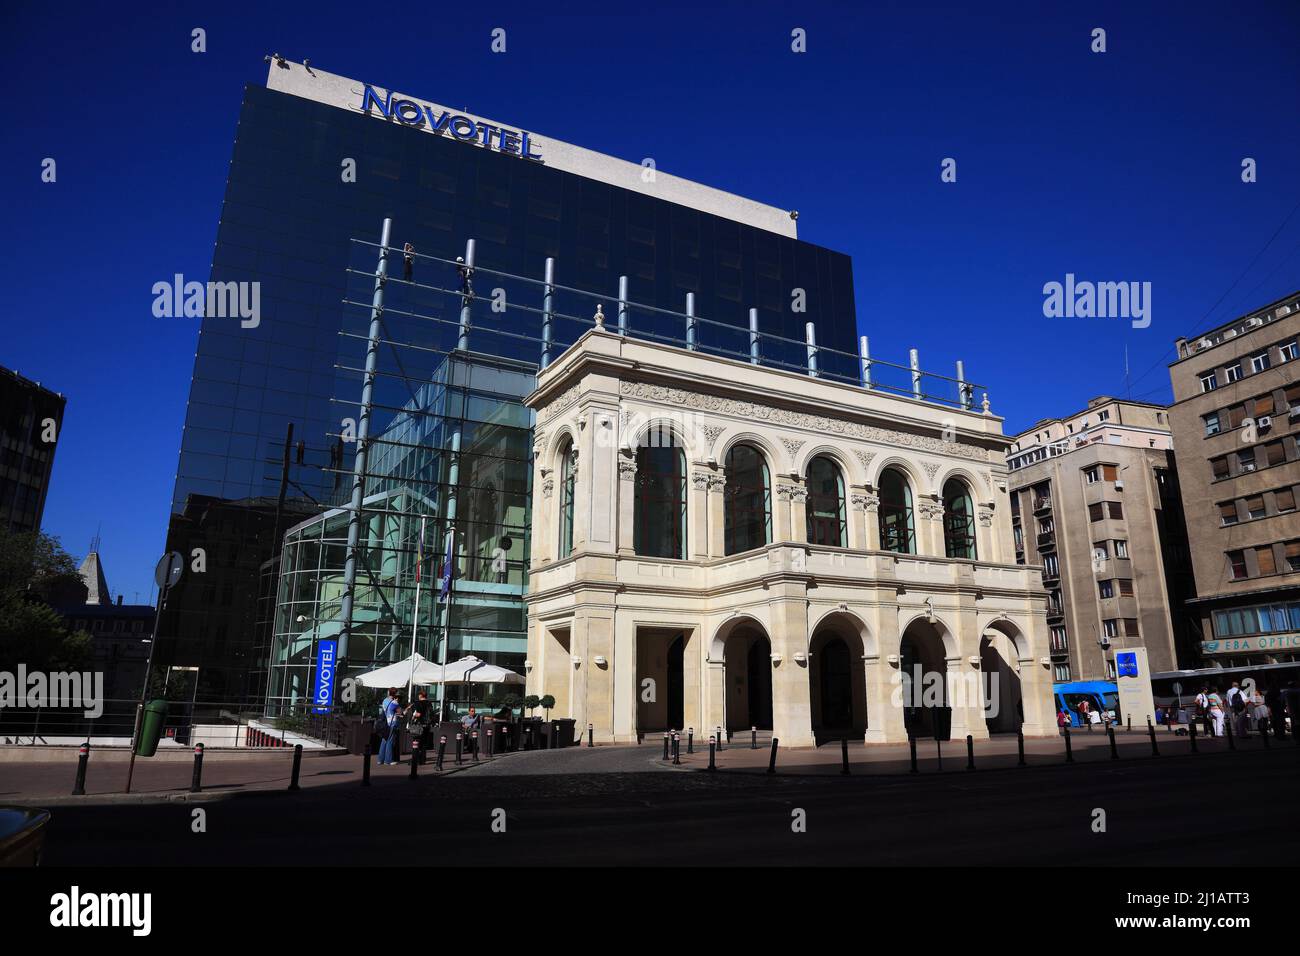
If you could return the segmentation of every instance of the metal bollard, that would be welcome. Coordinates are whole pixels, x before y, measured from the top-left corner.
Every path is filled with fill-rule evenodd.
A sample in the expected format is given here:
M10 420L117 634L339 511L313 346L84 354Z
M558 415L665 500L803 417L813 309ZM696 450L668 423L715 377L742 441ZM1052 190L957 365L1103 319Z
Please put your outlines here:
M487 759L492 761L494 754L494 730L490 725L486 732L487 738Z
M190 792L196 793L201 791L201 777L204 746L202 743L197 743L194 748L194 764L192 780Z
M1065 733L1064 734L1066 754L1066 763L1074 763L1072 752L1071 732L1068 724L1064 729Z
M778 748L778 739L774 736L772 740L769 763L767 773L775 773Z
M693 727L688 727L687 746L687 754L693 754Z
M968 759L967 770L975 770L974 752L973 745L973 736L968 734L966 738Z
M78 755L78 766L72 795L85 795L85 784L88 762L90 744L86 742L79 746Z
M594 725L589 722L587 730L588 730L588 745L589 749L594 747Z
M680 765L680 735L674 732L673 739L673 765Z
M420 740L418 735L412 737L410 745L411 750L409 763L410 767L408 777L408 781L414 781L418 778L419 752Z
M1132 720L1131 715L1127 715L1127 732L1130 733L1132 732Z
M1018 753L1018 766L1026 766L1024 746L1024 737L1022 729L1018 729L1017 733Z
M479 758L478 735L478 731L476 730L471 732L471 748L474 762L478 762Z
M715 757L716 739L711 735L709 739L709 759L708 770L711 771L716 770Z
M1147 724L1149 736L1152 749L1152 757L1159 757L1158 743L1155 732L1155 728L1148 716Z
M441 734L436 759L435 769L439 771L443 769L445 749L447 742L447 737Z
M847 737L842 737L842 766L841 775L850 775L848 750L847 741Z
M1189 738L1192 753L1199 753L1197 742L1197 736L1195 726L1195 722L1189 723Z
M1107 727L1107 732L1109 739L1109 745L1112 760L1118 760L1119 757L1116 740L1113 727Z
M288 789L292 791L300 790L299 781L303 748L301 744L295 744L291 776L291 780Z
M1226 733L1229 749L1234 751L1236 750L1234 734L1232 728L1232 718L1229 714L1229 716L1225 723Z
M669 732L665 732L663 738L664 749L662 759L666 761L670 759L670 752L671 738Z
M721 752L725 749L724 744L724 740L721 726L719 725L716 729L718 750Z
M757 738L757 728L752 726L751 729L751 749L757 749L756 736Z
M909 736L910 764L910 773L918 773L917 745L915 736Z
M462 764L463 760L463 733L457 732L455 736L455 763L458 765Z
M371 748L368 742L364 747L362 779L361 786L370 786L371 758Z

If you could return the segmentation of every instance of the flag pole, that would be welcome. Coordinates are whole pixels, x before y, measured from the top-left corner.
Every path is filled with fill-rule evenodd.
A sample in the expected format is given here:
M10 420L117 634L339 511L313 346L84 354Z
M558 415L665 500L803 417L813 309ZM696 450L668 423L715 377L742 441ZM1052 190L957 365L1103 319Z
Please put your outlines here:
M408 678L408 707L412 701L413 689L413 675L415 667L415 657L418 651L417 639L417 632L420 609L421 584L426 517L422 515L417 550L415 604L412 626L412 648L410 674Z

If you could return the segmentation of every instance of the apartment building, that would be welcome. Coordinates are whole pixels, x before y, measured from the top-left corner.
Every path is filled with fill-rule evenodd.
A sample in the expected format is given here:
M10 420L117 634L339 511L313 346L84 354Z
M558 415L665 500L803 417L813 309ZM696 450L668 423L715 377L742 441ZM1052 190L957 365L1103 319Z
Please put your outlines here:
M1201 665L1232 666L1300 661L1300 518L1295 503L1300 490L1300 343L1300 293L1295 293L1231 321L1198 338L1177 340L1178 358L1169 366L1175 402L1169 409L1170 425L1183 463L1181 487L1185 513L1196 531L1191 551L1198 597L1189 605L1199 626Z
M1041 421L1016 437L1008 453L1008 481L1016 563L1042 566L1042 580L1049 593L1047 611L1053 680L1116 679L1115 650L1144 646L1153 671L1167 671L1194 657L1194 636L1186 624L1184 602L1194 594L1168 411L1161 405L1099 396L1074 415Z

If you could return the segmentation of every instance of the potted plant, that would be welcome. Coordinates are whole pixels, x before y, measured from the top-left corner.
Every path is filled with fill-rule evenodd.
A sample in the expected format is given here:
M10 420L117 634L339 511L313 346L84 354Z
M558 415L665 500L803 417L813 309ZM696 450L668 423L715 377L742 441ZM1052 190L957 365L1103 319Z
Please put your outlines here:
M541 699L536 694L530 694L523 698L523 705L528 709L530 718L533 712L541 703Z
M549 724L549 713L550 709L554 708L556 703L555 698L551 695L548 694L541 697L538 701L538 706L541 706L546 712L546 719Z

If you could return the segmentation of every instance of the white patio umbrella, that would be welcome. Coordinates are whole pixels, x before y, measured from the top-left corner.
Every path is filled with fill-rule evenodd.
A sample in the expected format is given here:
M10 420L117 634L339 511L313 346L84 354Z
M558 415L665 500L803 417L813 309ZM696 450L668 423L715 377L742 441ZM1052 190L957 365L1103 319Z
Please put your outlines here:
M469 655L446 665L439 683L495 683L518 684L526 683L524 677L508 669L488 663L472 655Z
M428 660L417 652L405 659L355 676L354 680L362 686L372 688L399 687L403 684L425 684L441 682L441 666Z

